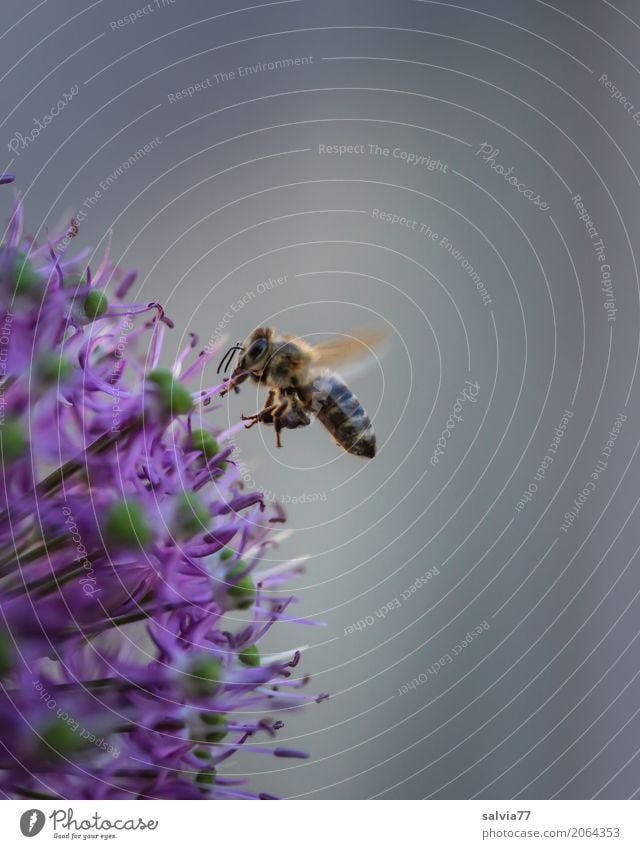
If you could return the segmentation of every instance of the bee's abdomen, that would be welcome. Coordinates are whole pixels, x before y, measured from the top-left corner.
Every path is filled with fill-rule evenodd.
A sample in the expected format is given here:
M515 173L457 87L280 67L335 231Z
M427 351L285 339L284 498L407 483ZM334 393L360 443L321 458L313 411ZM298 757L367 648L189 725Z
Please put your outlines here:
M376 443L372 423L364 408L346 384L334 374L326 374L316 379L311 388L310 405L319 419L338 443L342 447L349 453L370 458L375 457Z

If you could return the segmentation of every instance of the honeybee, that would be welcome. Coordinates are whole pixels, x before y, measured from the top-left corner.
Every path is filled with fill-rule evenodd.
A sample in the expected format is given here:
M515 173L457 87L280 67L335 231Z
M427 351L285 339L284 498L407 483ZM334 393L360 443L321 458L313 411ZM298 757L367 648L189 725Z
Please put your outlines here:
M268 394L264 408L250 416L241 415L247 429L259 423L274 426L277 447L282 447L281 430L308 426L314 414L343 449L352 454L372 459L376 452L376 439L371 421L361 404L344 381L332 369L371 352L371 348L380 344L386 336L381 330L372 328L360 330L343 337L336 337L313 346L303 340L291 335L277 333L273 327L255 329L245 342L232 347L220 364L219 369L237 351L237 363L221 395L225 394L249 378L268 387Z

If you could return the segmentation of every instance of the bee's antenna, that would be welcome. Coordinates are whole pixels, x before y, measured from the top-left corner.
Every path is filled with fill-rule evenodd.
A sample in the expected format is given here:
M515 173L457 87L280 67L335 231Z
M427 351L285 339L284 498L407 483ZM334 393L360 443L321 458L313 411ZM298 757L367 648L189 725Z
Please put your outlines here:
M230 365L233 358L233 354L238 351L244 350L242 345L239 341L227 351L220 362L216 373L219 374L224 365L224 372L226 372Z

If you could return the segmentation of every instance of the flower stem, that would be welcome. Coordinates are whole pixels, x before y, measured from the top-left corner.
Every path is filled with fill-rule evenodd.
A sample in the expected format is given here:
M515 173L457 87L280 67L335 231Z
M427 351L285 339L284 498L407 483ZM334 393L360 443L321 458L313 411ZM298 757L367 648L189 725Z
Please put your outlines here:
M65 536L61 535L48 542L44 542L34 548L14 552L12 556L4 559L0 561L0 577L3 577L16 570L12 568L8 571L5 571L8 566L14 567L18 565L22 566L35 560L48 553L61 547L65 541Z
M76 458L68 461L50 474L36 485L33 491L36 495L48 495L56 491L65 480L85 467L85 463L82 459ZM83 450L83 456L89 454L100 454L113 446L121 437L126 435L142 422L142 417L136 416L121 428L117 433L109 432L104 433ZM10 520L11 509L5 509L0 514L0 523Z
M38 800L58 800L63 797L46 794L17 785L14 785L14 792L24 798Z
M85 463L80 459L74 459L68 461L53 472L37 485L36 490L39 494L49 494L56 490L65 479L83 468ZM123 436L127 434L142 422L142 418L134 417L116 433L112 432L104 433L84 450L83 454L99 454L111 447Z
M6 594L8 598L15 597L22 594L32 594L41 590L44 596L49 592L57 589L69 581L82 573L84 569L84 565L79 565L57 574L55 573L51 576L45 576L30 583L17 586L10 590ZM92 555L89 555L87 559L93 556L97 556L97 552Z
M168 603L153 610L144 610L129 614L124 614L120 616L102 620L92 627L91 630L83 631L83 635L87 640L112 627L118 627L147 619L152 617L159 613L170 612L176 610L185 605L185 601L177 603ZM72 636L78 633L77 629L64 632L63 636Z

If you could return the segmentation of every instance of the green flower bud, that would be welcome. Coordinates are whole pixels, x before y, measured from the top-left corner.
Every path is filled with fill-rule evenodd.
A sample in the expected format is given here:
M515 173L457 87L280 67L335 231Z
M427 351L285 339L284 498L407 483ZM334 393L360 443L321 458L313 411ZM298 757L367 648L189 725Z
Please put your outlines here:
M191 395L186 387L176 380L170 371L166 369L155 369L148 374L147 378L157 386L160 400L165 412L170 415L178 415L187 414L192 411L193 405Z
M209 729L205 735L205 740L210 743L217 743L224 739L228 732L228 728L226 715L203 712L200 715L201 720Z
M0 443L2 451L2 459L6 462L10 462L18 459L24 455L27 445L27 441L24 426L20 420L12 417L8 417L0 423Z
M143 546L148 544L152 537L152 532L141 506L137 501L130 499L124 499L110 506L106 512L105 533L108 542L122 547Z
M55 385L63 382L71 376L73 369L72 365L67 358L55 354L43 353L38 359L36 366L36 371L38 376L42 382L47 385Z
M208 655L202 654L192 660L185 675L187 676L186 688L191 696L198 697L209 696L215 694L218 690L222 682L222 665L220 661Z
M175 525L174 534L189 538L201 532L205 529L210 519L209 509L194 492L183 492L179 498L178 504L175 515Z
M25 254L21 251L17 251L15 256L14 267L14 293L16 296L23 295L29 295L40 291L43 286L42 278L27 259Z
M239 660L244 664L248 666L255 667L260 666L260 653L258 648L255 644L249 646L240 653Z
M232 558L235 552L231 549L225 546L219 553L220 560L224 562Z
M204 429L194 429L191 434L190 447L193 450L200 450L207 461L220 452L220 446L216 439L211 433ZM219 468L226 469L227 465L226 461L219 462Z
M168 369L160 368L156 368L147 374L147 379L164 389L170 389L174 379L172 372Z
M235 608L241 610L249 608L252 604L255 598L255 585L252 579L248 574L236 581L236 576L246 569L246 565L243 561L239 561L226 575L226 582L232 585L227 588L228 595L234 604Z
M196 778L197 783L202 786L210 786L215 784L216 772L217 771L213 768L204 770L199 773Z
M222 731L218 732L211 732L204 735L205 740L207 743L214 744L222 741L226 737L227 733L226 731Z
M6 677L13 669L15 657L14 655L15 651L13 641L7 632L3 631L0 634L0 678Z
M207 460L216 455L220 450L218 442L213 435L204 429L194 429L191 434L191 446L193 450L198 450L202 452Z
M241 610L249 608L255 599L255 586L252 579L247 575L229 589L229 594L235 601L236 608Z
M63 757L67 757L73 754L85 746L85 742L78 736L70 725L61 718L56 716L41 732L42 744L43 751L46 758L58 756Z
M86 316L92 320L96 319L103 315L107 310L109 306L109 302L107 297L102 290L92 289L87 295L84 302L84 311Z

